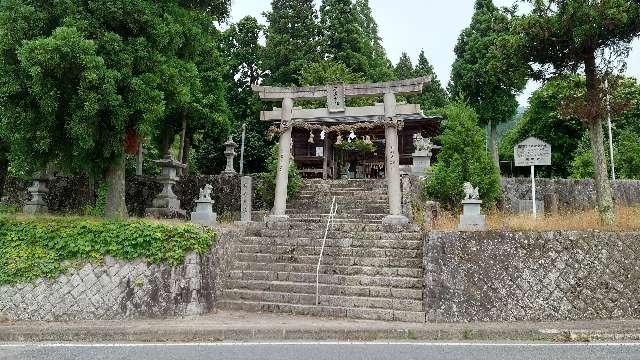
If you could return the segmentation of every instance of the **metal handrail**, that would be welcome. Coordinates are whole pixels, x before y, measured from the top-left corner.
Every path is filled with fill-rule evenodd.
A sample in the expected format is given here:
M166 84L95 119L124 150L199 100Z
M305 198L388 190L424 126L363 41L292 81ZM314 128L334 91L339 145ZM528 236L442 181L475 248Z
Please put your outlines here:
M316 306L320 305L319 304L319 273L325 247L329 229L330 225L334 224L335 217L337 210L336 198L334 195L332 202L326 227L320 254L319 257L316 272Z

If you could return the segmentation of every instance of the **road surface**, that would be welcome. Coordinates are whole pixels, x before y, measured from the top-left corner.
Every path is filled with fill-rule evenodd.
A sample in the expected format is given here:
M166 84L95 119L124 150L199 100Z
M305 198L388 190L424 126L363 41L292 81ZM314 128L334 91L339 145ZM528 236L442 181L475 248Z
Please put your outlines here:
M58 360L85 359L113 360L118 359L153 360L219 359L224 360L243 359L325 360L377 360L418 359L441 360L512 360L555 359L606 360L640 359L640 343L580 344L466 343L381 343L294 342L280 343L268 343L142 344L0 344L0 359L28 360L33 359L54 359Z

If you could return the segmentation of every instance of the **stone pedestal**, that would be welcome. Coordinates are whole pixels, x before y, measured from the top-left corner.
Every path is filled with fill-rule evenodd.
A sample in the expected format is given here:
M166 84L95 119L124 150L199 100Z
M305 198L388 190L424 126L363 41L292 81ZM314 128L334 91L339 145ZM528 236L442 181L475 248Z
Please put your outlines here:
M180 202L173 191L173 185L178 181L177 170L185 168L185 166L173 159L171 155L167 155L163 160L153 161L160 165L161 169L161 174L158 178L158 180L163 186L162 192L153 199L153 207L146 209L146 216L158 218L181 219L186 219L186 211L180 208Z
M241 178L241 205L240 224L249 224L252 220L252 178L249 176L245 176Z
M48 213L48 207L43 197L49 192L47 185L49 180L48 176L42 174L38 174L34 176L32 186L27 189L31 195L31 199L25 205L23 209L24 213L29 215L44 214Z
M481 214L481 210L482 200L475 200L463 200L463 213L460 217L460 222L458 226L458 231L487 231L487 225L485 216Z
M196 200L196 207L195 211L191 213L191 222L195 224L212 227L216 225L217 219L217 214L213 212L213 207L214 201L210 199L201 199Z
M228 141L224 144L225 146L225 150L224 154L225 154L227 160L226 167L224 171L225 174L235 174L236 172L234 168L234 159L236 155L235 149L237 148L237 144L235 143L231 137L229 137Z
M431 170L431 164L432 152L427 150L423 150L421 151L417 151L412 154L413 161L413 165L411 167L411 174L415 176L421 177L425 177L427 172Z

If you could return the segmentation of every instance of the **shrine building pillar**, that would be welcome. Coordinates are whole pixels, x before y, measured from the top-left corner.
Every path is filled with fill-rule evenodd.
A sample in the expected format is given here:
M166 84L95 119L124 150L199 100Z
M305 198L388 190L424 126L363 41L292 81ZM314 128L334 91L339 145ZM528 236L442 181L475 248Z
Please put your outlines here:
M280 222L287 221L288 217L286 214L288 181L288 172L291 156L292 128L291 123L293 112L293 100L290 98L284 98L282 102L282 110L281 127L283 131L280 136L279 143L279 151L274 204L271 215L267 217L267 222Z
M385 121L385 137L386 149L385 153L386 157L385 175L387 184L390 214L382 220L384 225L403 225L409 222L408 218L402 215L402 204L401 183L399 158L400 156L398 146L398 124L396 120L396 99L395 94L391 92L384 93Z

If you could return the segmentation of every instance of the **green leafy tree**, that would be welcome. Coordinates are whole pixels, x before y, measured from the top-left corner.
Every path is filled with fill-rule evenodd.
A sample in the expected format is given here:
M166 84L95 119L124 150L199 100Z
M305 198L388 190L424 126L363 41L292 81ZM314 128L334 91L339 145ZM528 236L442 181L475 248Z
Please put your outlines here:
M539 168L540 174L564 178L568 177L570 172L570 165L585 129L579 118L572 114L567 115L562 111L563 103L584 85L584 80L578 76L559 76L547 82L532 94L529 103L529 107L515 127L506 135L501 144L501 158L513 160L513 147L518 143L531 136L536 137L552 145L552 165Z
M365 39L364 48L365 46L364 54L368 56L368 70L366 76L369 81L374 82L380 82L392 80L394 77L393 67L382 44L382 40L379 34L378 26L372 14L372 11L368 0L355 0L354 6L359 20L360 25L363 30Z
M436 75L432 66L429 62L424 51L421 51L419 56L418 63L415 67L414 72L414 76L417 77L432 76L432 81L423 90L422 94L418 96L417 100L423 111L430 112L435 110L444 108L448 103L448 95Z
M351 72L367 76L369 69L369 58L366 52L368 50L367 39L359 14L352 0L323 0L320 9L320 24L322 35L321 40L323 51L328 59L337 62L344 64Z
M226 97L232 117L231 132L234 136L235 141L240 145L243 123L246 127L245 149L244 156L244 171L247 173L264 171L266 159L270 155L263 149L272 147L273 143L265 135L270 124L260 120L261 101L254 93L251 86L262 82L266 74L264 62L265 47L259 43L265 29L254 17L245 17L236 24L232 24L223 36L222 46L228 71L226 75L227 85ZM197 160L202 170L208 173L216 173L226 164L223 142L214 138L205 140L206 144L197 154Z
M8 156L9 150L7 144L3 142L2 138L0 138L0 198L2 198L4 186L9 169L9 165Z
M602 74L598 67L598 61L613 57L621 61L628 55L630 43L640 32L640 6L628 0L529 0L533 7L531 13L522 17L520 22L526 53L532 62L542 65L541 76L546 72L560 73L565 72L575 73L579 68L584 68L586 96L574 101L575 109L589 131L593 156L597 206L602 223L612 225L615 221L614 207L604 148L602 123L604 111L602 91ZM610 67L611 63L605 62L605 67Z
M306 64L321 61L321 56L319 50L319 40L318 15L313 0L272 0L272 10L265 15L269 25L266 32L265 67L270 74L266 82L270 85L279 85L284 86L297 85L302 69Z
M527 69L527 63L520 48L520 38L512 33L510 15L505 11L497 8L491 0L475 0L475 11L470 26L463 31L458 40L455 50L456 58L453 65L449 92L453 97L461 96L474 108L480 118L480 124L489 128L488 146L493 160L497 165L499 161L497 143L497 125L512 119L518 105L516 98L516 94L522 91L526 85Z
M396 78L402 80L406 79L410 79L414 77L414 68L411 59L407 53L403 52L394 70Z
M278 164L279 148L278 143L271 148L267 162L267 172L260 174L261 179L256 188L257 193L262 197L264 203L271 206L274 202L275 196L276 181ZM295 198L302 186L303 180L294 162L290 162L288 173L288 181L287 192L288 198Z
M143 136L155 135L168 110L191 104L201 113L211 111L211 107L204 106L211 96L202 84L198 96L192 91L186 95L181 93L180 84L187 83L186 88L193 90L195 68L190 56L201 43L193 33L210 33L214 23L200 10L192 10L172 1L145 1L101 0L88 2L9 0L0 3L0 47L1 59L0 107L4 110L0 119L0 131L10 146L10 159L17 172L25 174L41 169L53 162L61 169L71 172L85 172L104 177L108 187L105 214L109 216L126 216L124 197L124 142L126 133L135 132ZM184 80L174 75L182 71L189 71ZM217 76L214 71L205 76Z
M493 206L501 196L501 189L500 178L497 166L493 163L485 149L485 138L484 131L478 125L478 116L469 105L462 103L454 103L446 107L446 118L443 132L438 139L442 145L442 150L438 156L438 161L434 168L434 174L426 180L424 190L427 197L440 201L446 208L458 208L464 196L463 183L468 182L479 188L480 197L486 206Z

